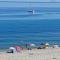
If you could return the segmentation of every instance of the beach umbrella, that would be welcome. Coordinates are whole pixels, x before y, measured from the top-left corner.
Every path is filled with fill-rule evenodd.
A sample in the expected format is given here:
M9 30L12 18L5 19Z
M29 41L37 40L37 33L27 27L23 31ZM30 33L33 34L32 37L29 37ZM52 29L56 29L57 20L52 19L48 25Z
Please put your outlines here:
M45 43L45 44L44 48L48 48L49 47L49 43Z
M59 45L55 45L52 47L56 48L59 48Z
M49 45L49 43L45 43L45 45Z
M37 47L36 46L36 45L32 43L28 43L26 47L31 50L31 48Z
M37 45L33 44L30 44L30 46L35 47Z
M15 47L17 52L20 52L23 48L21 46L17 46Z
M36 45L32 43L28 43L27 46L34 46Z
M9 50L13 50L13 52L17 52L16 51L15 47L9 47Z
M9 47L9 49L14 49L12 50L16 49L13 47Z

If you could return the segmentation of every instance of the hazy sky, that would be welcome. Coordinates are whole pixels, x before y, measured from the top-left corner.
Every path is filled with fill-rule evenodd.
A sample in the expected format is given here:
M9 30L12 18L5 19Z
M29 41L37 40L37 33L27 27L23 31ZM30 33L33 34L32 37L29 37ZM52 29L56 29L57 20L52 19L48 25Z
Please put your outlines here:
M60 3L50 3L52 4L48 3L47 4L43 3L29 3L31 4L27 3L23 3L11 2L0 2L0 7L41 7L39 6L43 7L47 6L45 7L60 7ZM60 2L60 0L0 0L1 1L18 1L31 2Z
M48 0L0 0L1 1L50 1Z
M60 0L0 0L1 1L22 1L29 2L27 1L34 2L48 2L53 1L60 2Z

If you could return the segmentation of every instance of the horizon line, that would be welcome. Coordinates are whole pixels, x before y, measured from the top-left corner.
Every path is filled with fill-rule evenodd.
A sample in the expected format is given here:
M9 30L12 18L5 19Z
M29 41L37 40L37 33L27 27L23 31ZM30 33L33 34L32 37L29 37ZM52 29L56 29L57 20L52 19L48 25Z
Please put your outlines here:
M19 3L60 3L60 2L55 2L57 1L51 2L53 1L47 2L40 2L34 1L36 2L28 1L0 1L1 2L8 2Z

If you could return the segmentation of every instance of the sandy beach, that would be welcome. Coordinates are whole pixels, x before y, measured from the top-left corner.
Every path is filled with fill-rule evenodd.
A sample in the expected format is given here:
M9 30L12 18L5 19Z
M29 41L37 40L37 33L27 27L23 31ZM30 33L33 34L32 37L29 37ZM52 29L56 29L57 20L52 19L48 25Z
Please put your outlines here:
M49 48L47 49L34 49L30 51L26 50L24 50L19 53L12 53L14 54L10 53L4 53L6 52L0 53L0 60L60 60L60 48Z

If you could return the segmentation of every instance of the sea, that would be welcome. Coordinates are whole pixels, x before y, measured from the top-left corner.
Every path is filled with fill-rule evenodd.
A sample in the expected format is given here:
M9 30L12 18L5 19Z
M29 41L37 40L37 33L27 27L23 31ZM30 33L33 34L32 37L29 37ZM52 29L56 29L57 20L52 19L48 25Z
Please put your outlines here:
M12 46L18 46L16 45L21 46L25 46L25 44L30 43L37 44L35 45L40 45L42 43L46 43L47 42L52 45L55 44L56 44L60 45L60 8L58 7L52 7L54 8L50 7L29 7L31 8L27 7L0 7L0 48L4 48L2 49L7 48L8 48ZM34 15L33 13L34 10Z

